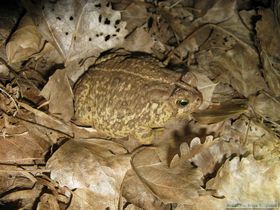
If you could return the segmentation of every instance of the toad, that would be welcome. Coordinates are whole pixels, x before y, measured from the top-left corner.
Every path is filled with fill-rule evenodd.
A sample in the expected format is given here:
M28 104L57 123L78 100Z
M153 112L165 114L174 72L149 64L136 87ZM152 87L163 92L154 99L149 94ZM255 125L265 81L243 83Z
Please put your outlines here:
M163 128L169 121L184 119L201 105L202 97L200 92L193 86L185 82L181 81L181 74L167 69L160 66L158 61L150 57L135 57L128 55L116 55L91 67L80 79L76 84L74 88L74 93L75 99L74 103L75 111L75 118L79 124L93 126L99 132L113 138L133 137L137 139L142 143L149 143L153 140L156 128Z

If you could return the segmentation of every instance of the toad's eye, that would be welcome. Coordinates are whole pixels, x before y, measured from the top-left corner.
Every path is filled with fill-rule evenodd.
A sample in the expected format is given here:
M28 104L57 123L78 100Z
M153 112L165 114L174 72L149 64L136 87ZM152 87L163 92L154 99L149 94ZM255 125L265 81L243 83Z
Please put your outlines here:
M189 103L190 102L186 99L180 99L178 100L177 100L176 104L180 107L182 108L187 106Z

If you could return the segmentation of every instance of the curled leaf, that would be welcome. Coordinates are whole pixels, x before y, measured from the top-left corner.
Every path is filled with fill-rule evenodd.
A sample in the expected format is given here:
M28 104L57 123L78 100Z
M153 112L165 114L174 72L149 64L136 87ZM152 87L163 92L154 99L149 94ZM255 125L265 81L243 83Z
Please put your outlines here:
M44 40L38 31L33 21L30 16L26 15L21 19L21 20L19 25L17 29L12 35L9 41L6 46L6 51L7 57L10 63L14 63L19 62L26 60L35 54L41 51L43 47L44 41Z
M192 203L191 199L198 197L200 192L202 191L201 184L202 173L198 168L194 168L191 163L184 159L182 160L171 161L173 162L172 166L168 167L168 165L160 161L159 157L153 148L145 148L134 155L131 162L134 171L145 186L149 189L151 193L165 203L173 203L188 204Z
M280 193L280 187L279 189L280 180L279 175L280 171L279 162L272 163L268 161L260 161L256 160L251 156L240 159L236 156L235 158L226 162L218 172L216 177L207 183L207 188L216 189L218 196L225 196L227 201L228 205L238 207L238 205L262 205L267 204L276 205L279 199ZM252 175L255 177L252 179Z

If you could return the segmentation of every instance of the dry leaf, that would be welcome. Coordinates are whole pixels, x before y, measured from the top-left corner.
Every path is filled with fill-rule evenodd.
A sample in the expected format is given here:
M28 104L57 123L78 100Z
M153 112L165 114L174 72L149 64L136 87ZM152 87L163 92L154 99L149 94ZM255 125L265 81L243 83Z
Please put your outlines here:
M215 197L208 195L204 195L206 196L201 196L195 199L193 203L193 205L177 205L175 209L176 210L209 210L217 210L226 209L226 199L215 198Z
M280 101L276 98L264 92L265 93L260 93L259 95L250 97L250 105L256 113L266 120L271 120L275 122L280 122L280 114L279 109L280 105Z
M222 104L218 105L214 105L206 110L204 110L198 111L192 114L195 120L202 124L209 124L216 123L227 120L227 119L234 118L247 111L248 109L247 105L247 101L241 100L235 100L237 101L232 101L229 103Z
M6 46L6 51L9 62L12 63L20 62L28 59L34 55L35 54L42 50L44 42L44 41L38 31L33 21L30 16L26 15L21 19L21 21L17 29L12 35L9 41Z
M254 155L255 159L264 159L268 161L274 161L279 159L280 153L280 146L279 137L276 136L262 124L253 121L249 119L244 116L237 120L232 124L231 129L233 134L226 134L229 135L234 135L239 136L242 143L247 150L249 152Z
M223 162L225 158L227 158L234 154L241 154L245 153L246 150L244 149L240 143L240 141L236 141L236 139L231 139L230 141L226 141L222 140L222 137L218 139L213 139L213 136L207 136L203 144L199 142L201 140L197 137L192 140L190 144L193 145L190 149L189 153L187 154L192 157L191 159L193 163L201 169L204 175L205 176L206 176L215 172ZM183 145L180 146L183 147Z
M217 189L217 196L225 196L228 206L237 207L248 207L253 205L257 205L264 208L267 205L272 205L276 206L279 200L280 194L280 180L279 175L280 171L279 162L261 161L257 161L251 156L249 156L240 160L240 157L236 157L231 160L227 160L218 172L216 177L207 183L207 188L213 189Z
M46 98L49 102L49 112L61 119L62 119L66 122L69 122L71 118L72 118L74 114L73 99L73 94L71 86L65 70L58 70L50 77L48 82L43 89L40 94Z
M9 70L7 66L3 64L0 64L0 77L5 77L3 78L8 77L9 73Z
M140 208L152 210L163 209L170 209L170 205L166 205L148 190L147 188L135 173L133 170L129 170L126 174L122 184L122 194L126 199L129 202L135 205Z
M197 89L202 93L203 101L203 102L199 108L201 110L206 109L211 103L212 96L217 84L217 83L212 82L207 76L201 73L192 71L194 72L191 72L194 74L197 80Z
M66 124L60 120L37 109L35 109L28 105L20 102L20 106L30 112L27 114L23 114L20 116L25 122L25 126L28 126L34 133L36 135L43 138L48 142L56 143L60 138L71 137L73 136L73 132L71 126ZM30 120L30 113L34 114Z
M121 184L126 172L130 167L129 160L130 158L126 150L119 144L107 140L95 139L91 140L70 140L60 147L52 156L48 161L47 166L51 171L51 178L59 182L60 185L69 187L71 189L77 189L75 188L85 189L87 194L88 190L92 192L96 198L104 198L97 203L101 205L105 204L112 209L116 209L119 201Z
M115 205L110 196L105 196L99 195L95 193L88 189L82 188L84 189L76 189L72 194L72 199L70 204L67 210L88 210L107 209L117 209L117 207L112 207Z
M177 58L185 59L189 54L190 63L197 63L198 67L197 70L201 69L201 73L207 76L212 80L229 84L236 90L244 96L248 96L257 92L258 90L267 89L267 87L259 69L259 63L257 51L255 49L251 40L251 32L243 23L236 9L236 1L231 1L219 0L201 17L192 22L192 26L195 26L192 32L173 52L170 59Z
M160 20L163 19L160 25L160 29L161 31L164 27L165 23L167 23L169 28L165 37L163 34L157 34L164 39L169 38L170 38L171 33L176 35L176 41L181 41L185 39L187 35L191 32L190 24L193 19L194 19L194 15L188 4L188 1L179 1L175 2L169 1L164 1L159 3L159 7L158 12L160 15L155 22Z
M0 127L1 131L0 140L0 149L1 147L0 156L0 162L10 164L14 163L21 164L32 164L35 162L40 163L44 162L44 155L48 148L50 144L42 138L40 138L32 133L23 123L17 120L12 117L5 116L4 118L0 119Z
M112 10L109 2L103 1L93 1L89 0L85 1L70 0L72 1L63 0L55 2L37 1L34 5L28 1L25 1L26 7L36 18L36 22L38 25L38 29L47 40L52 43L63 56L66 61L78 60L93 56L97 56L104 51L122 44L124 38L127 34L125 27L126 23L121 20L120 12Z
M149 4L144 3L146 2L141 2L133 1L122 11L121 16L123 21L127 22L126 27L126 28L128 31L128 33L132 32L134 29L141 28L142 24L143 26L147 20L149 15L147 11Z
M42 186L40 186L36 185L33 189L27 189L17 190L13 192L7 194L0 198L0 203L13 203L17 204L15 208L17 209L21 209L32 210L34 204L40 195L42 188Z
M194 168L191 163L186 160L174 160L172 166L169 167L166 163L162 162L156 152L155 148L145 148L136 153L132 159L132 167L134 171L142 182L153 194L166 204L171 203L187 204L191 203L191 199L198 197L199 193L202 189L200 186L201 184L202 173L198 168Z
M58 202L55 197L55 196L46 193L41 196L40 197L40 202L39 202L37 207L36 210L60 210L60 208Z
M134 32L128 36L125 40L125 43L123 47L127 50L132 51L140 51L148 53L152 53L153 49L153 48L156 43L155 39L151 37L151 36L146 29L145 25L140 27L136 28Z
M264 66L263 72L264 76L269 87L273 93L276 97L280 95L280 61L279 63L280 55L280 29L279 24L275 21L275 17L270 9L262 9L257 11L260 16L261 14L261 20L258 21L256 25L257 36L259 42L260 54L263 61L263 68Z

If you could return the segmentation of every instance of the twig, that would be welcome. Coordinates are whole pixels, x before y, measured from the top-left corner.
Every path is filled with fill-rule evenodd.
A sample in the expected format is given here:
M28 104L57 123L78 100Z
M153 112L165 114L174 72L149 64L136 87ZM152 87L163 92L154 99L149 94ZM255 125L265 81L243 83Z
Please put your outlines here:
M1 172L4 173L20 173L24 172L33 173L48 173L51 171L48 169L33 169L32 171L32 169L16 170L6 170L0 169L0 174Z

